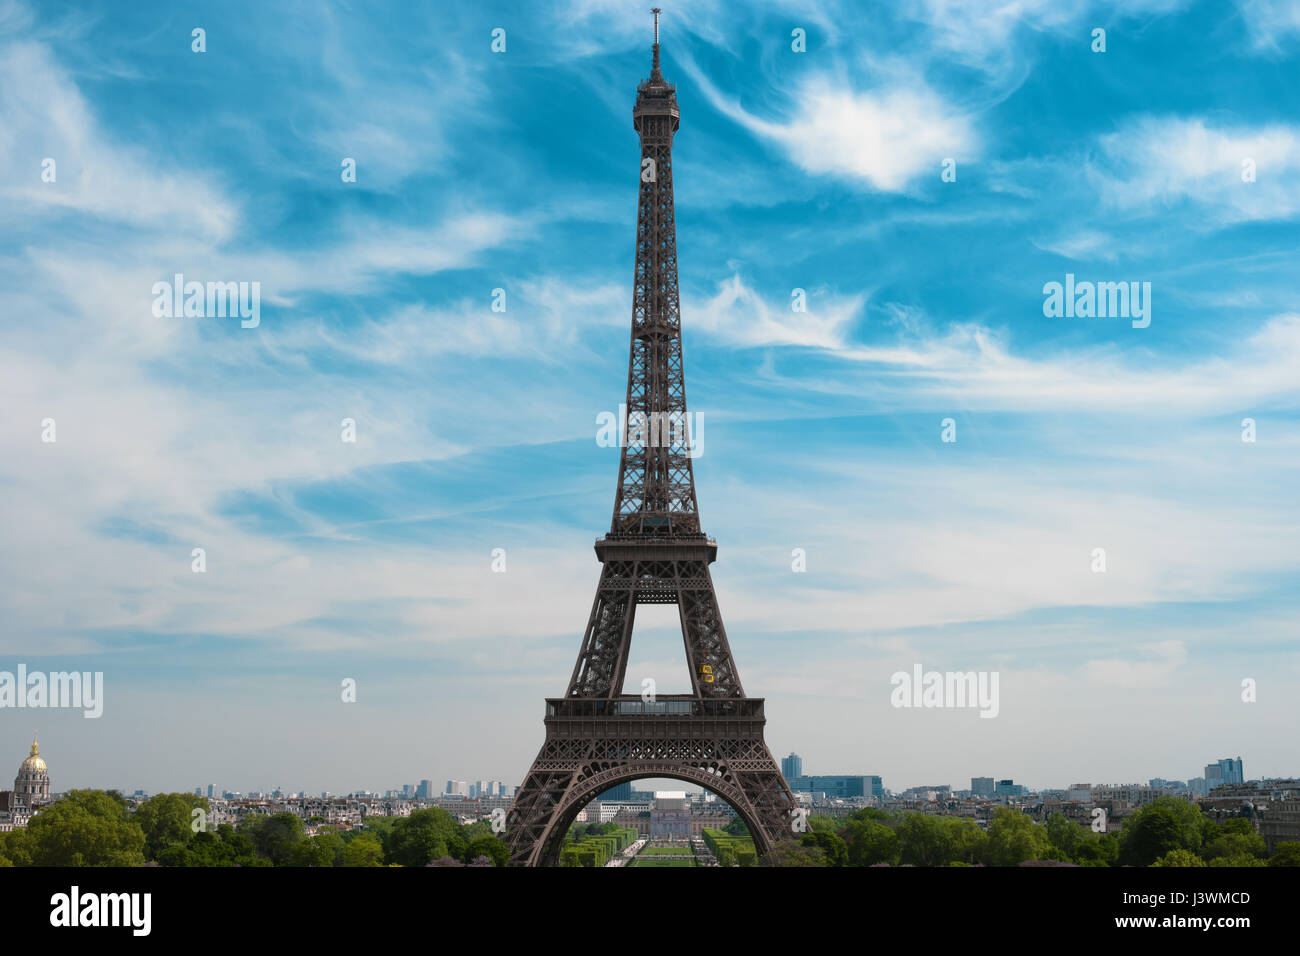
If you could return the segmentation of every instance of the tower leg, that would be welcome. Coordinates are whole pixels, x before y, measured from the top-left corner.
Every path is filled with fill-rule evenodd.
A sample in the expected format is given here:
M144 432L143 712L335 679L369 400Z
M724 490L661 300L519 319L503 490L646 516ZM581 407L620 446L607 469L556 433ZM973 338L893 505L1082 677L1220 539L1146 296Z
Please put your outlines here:
M565 734L569 728L548 726L548 737L515 798L507 818L506 840L510 853L510 866L558 866L564 837L578 812L599 794L623 782L652 777L677 779L704 787L729 804L746 823L760 856L777 842L792 835L793 813L797 803L761 736L750 733L713 734L702 740L699 727L687 734L682 721L660 717L603 717L581 721L590 736L580 743Z

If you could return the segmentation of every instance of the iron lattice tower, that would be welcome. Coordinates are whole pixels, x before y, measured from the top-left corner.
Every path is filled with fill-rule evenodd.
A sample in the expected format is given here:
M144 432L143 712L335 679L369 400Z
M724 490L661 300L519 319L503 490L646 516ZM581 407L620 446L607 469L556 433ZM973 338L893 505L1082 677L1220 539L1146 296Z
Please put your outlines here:
M661 76L657 8L651 76L639 85L632 121L642 144L625 435L610 531L594 545L603 568L589 621L565 697L547 700L545 741L509 810L506 836L512 865L557 865L564 836L578 811L597 795L617 784L644 777L670 777L702 785L729 803L747 824L760 854L790 829L796 801L763 739L763 699L745 697L729 646L708 566L716 559L716 543L701 532L693 476L682 358L671 149L680 118L674 87ZM648 700L622 693L636 606L644 603L677 604L693 692Z

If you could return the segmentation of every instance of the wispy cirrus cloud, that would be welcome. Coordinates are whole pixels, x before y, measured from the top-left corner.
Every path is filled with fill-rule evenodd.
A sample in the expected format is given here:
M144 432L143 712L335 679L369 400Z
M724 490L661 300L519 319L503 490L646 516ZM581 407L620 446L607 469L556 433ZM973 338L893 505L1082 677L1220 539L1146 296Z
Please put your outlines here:
M938 177L943 160L950 157L968 161L979 153L974 120L918 78L887 88L861 88L823 75L802 81L791 95L784 118L764 118L744 107L738 100L719 91L697 68L689 71L714 108L760 138L776 146L806 174L832 176L860 182L885 192L902 192L923 172Z
M44 44L10 38L0 42L0 167L0 193L11 221L31 224L59 210L142 228L162 229L219 243L231 238L242 211L209 173L176 168L164 157L133 146L102 128L72 79ZM46 160L53 160L54 182L42 181Z
M746 283L738 273L719 282L714 296L697 302L688 300L683 306L691 324L727 342L743 347L770 346L799 346L834 350L845 345L849 338L850 326L858 316L866 299L866 292L842 297L819 290L802 290L805 310L796 312L793 307L794 299L783 305L772 305Z
M1280 53L1284 46L1300 37L1300 7L1291 0L1237 0L1237 5L1255 49Z
M1280 123L1257 126L1216 126L1199 117L1143 116L1127 121L1122 129L1099 138L1100 157L1088 166L1088 172L1104 203L1127 213L1156 212L1185 201L1206 210L1220 223L1293 218L1300 210L1300 127ZM1246 164L1253 165L1254 181L1243 180Z
M873 395L893 406L899 396L889 397L895 388L915 401L922 395L975 408L1066 409L1121 410L1139 405L1147 415L1210 414L1264 403L1289 408L1300 407L1300 385L1293 372L1300 360L1300 315L1282 313L1248 334L1230 339L1223 354L1152 367L1141 356L1110 345L1030 358L1012 349L1005 332L977 324L957 324L940 333L883 344L850 346L835 352L835 358L868 364L881 381L873 383Z

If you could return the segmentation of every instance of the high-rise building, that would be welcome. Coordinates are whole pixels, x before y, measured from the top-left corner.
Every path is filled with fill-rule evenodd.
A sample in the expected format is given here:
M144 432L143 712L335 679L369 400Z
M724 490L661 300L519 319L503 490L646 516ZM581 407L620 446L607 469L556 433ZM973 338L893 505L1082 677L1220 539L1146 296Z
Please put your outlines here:
M992 795L995 791L994 779L989 777L973 777L971 780L971 790L973 795L979 796Z
M786 779L793 791L823 793L832 798L872 797L883 798L883 785L881 777L865 775L801 775Z
M1244 783L1243 762L1239 755L1236 759L1226 758L1205 766L1205 777L1207 789L1218 785Z
M600 801L628 801L632 799L632 781L626 781L611 788L601 793L596 799Z
M210 800L215 797L217 792L214 784L209 784L207 787L207 796Z
M793 752L781 760L781 769L782 775L788 781L793 778L800 777L803 775L803 769L802 758Z

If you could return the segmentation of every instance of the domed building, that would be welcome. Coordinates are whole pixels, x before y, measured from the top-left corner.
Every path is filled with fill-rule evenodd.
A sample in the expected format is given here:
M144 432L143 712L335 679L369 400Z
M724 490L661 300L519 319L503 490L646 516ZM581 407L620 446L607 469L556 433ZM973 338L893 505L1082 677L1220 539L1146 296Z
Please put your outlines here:
M47 764L39 755L39 748L34 737L28 757L22 762L14 782L14 790L0 792L0 833L26 826L32 815L39 807L50 801L50 783Z
M14 793L30 810L50 801L50 782L47 765L40 756L37 742L34 736L29 755L21 764L14 783Z

